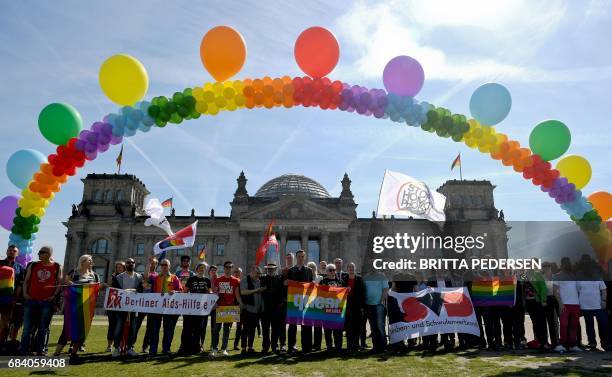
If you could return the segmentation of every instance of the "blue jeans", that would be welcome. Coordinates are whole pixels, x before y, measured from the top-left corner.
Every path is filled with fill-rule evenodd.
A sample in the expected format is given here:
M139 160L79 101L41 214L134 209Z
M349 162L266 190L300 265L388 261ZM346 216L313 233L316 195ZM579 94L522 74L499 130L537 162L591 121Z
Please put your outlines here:
M385 329L386 311L384 305L380 304L375 305L366 305L367 311L367 316L370 323L372 335L373 346L374 350L380 351L384 350L387 344L386 332Z
M603 309L596 309L592 310L581 310L583 316L585 321L587 337L588 337L588 344L596 346L597 344L595 332L594 322L594 318L598 319L597 320L598 328L600 339L601 346L603 349L607 349L609 345L608 332L608 320L606 311Z
M53 313L53 303L48 301L26 300L24 307L24 326L22 335L20 353L25 354L30 353L30 347L32 348L32 352L43 352L49 328ZM30 343L33 339L33 344Z
M222 327L223 327L222 344L222 350L227 350L227 347L231 328L233 323L230 322L226 323L216 323L216 311L212 311L213 315L211 321L212 323L211 350L218 350L219 336Z
M129 316L130 323L128 331L127 349L132 349L136 339L137 324L136 319L136 313L132 312L117 312L117 316L115 326L113 339L115 348L119 348L123 337L123 333L124 327L127 321Z

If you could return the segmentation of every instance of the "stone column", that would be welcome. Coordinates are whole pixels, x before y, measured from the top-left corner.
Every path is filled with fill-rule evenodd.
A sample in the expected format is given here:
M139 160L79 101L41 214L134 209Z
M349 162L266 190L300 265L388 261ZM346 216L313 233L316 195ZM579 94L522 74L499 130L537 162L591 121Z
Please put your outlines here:
M65 235L66 239L66 248L65 252L64 259L65 262L70 260L72 256L72 254L71 256L73 250L72 243L73 237L70 233L66 233Z
M304 231L301 234L301 249L303 249L306 253L307 257L308 255L308 242L309 236L308 232Z
M76 238L77 248L71 254L71 259L69 262L68 266L71 268L76 265L79 257L86 252L86 245L85 240L86 242L87 233L82 231L77 231L76 233L77 237Z
M285 261L284 260L284 256L286 255L287 233L286 231L285 231L281 231L280 234L280 242L281 240L280 246L281 260Z
M209 237L204 240L206 247L206 259L205 261L210 265L212 265L215 251L214 250L213 251L214 247L213 237Z
M328 262L329 264L329 231L325 230L321 232L320 253L320 260L324 260Z
M247 231L239 231L239 252L238 254L242 262L242 266L245 273L249 272L249 266L255 262L254 258L254 254L249 252L247 245L248 245L247 240Z

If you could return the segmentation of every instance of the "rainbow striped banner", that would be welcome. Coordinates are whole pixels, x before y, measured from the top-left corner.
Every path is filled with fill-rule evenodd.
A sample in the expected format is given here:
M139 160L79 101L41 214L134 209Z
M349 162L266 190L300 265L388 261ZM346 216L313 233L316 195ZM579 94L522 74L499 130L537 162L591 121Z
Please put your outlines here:
M15 280L15 272L13 268L9 266L0 266L0 304L10 304L13 299Z
M64 327L67 340L75 342L83 342L86 338L91 326L91 324L95 311L96 301L99 290L99 283L94 283L90 284L74 285L65 287L63 292L64 302Z
M286 323L291 324L322 327L329 329L344 329L344 324L348 292L347 288L325 286L312 283L303 283L292 281L288 281L287 312Z
M473 280L472 285L471 296L474 307L506 306L511 307L515 305L516 292L516 283L514 279L500 279L498 276L493 278L487 278L479 280Z

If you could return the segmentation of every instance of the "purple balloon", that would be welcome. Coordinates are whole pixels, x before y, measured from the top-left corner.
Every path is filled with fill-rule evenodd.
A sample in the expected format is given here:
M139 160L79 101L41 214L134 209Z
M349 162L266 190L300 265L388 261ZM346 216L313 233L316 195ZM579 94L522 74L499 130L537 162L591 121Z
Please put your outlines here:
M110 140L110 144L113 145L119 144L121 143L123 138L122 136L118 136L112 135Z
M15 212L18 206L18 202L19 198L15 196L6 196L0 200L0 225L5 229L9 231L12 229L13 224L13 220L16 214Z
M31 253L20 253L16 258L16 262L24 267L28 266L26 265L33 260L33 257Z
M424 81L424 72L422 67L418 61L408 56L397 56L388 62L384 69L383 76L383 83L388 92L403 96L409 96L414 97L422 88Z

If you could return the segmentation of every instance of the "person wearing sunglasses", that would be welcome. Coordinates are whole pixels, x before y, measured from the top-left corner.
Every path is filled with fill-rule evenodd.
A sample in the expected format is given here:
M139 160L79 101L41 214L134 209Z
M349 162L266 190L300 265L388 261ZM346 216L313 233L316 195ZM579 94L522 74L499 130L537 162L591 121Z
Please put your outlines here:
M114 333L114 348L112 352L112 357L118 357L121 354L120 345L123 335L123 329L129 321L129 326L127 343L127 347L123 351L130 356L136 356L137 354L133 348L136 338L137 321L135 312L124 312L122 311L117 313L117 321ZM135 272L135 260L132 258L128 258L125 263L126 265L126 271L115 276L112 283L112 287L129 291L138 292L142 293L144 291L142 274Z
M162 353L169 355L176 324L179 316L172 314L152 314L148 315L153 322L153 329L151 333L149 355L157 355L159 337L159 331L163 321ZM171 295L176 292L182 292L183 288L179 279L175 274L170 273L170 261L163 258L159 264L160 268L160 272L155 276L151 275L149 278L149 284L151 284L151 293L169 294Z
M39 261L31 263L27 266L23 287L23 291L25 300L24 313L24 327L21 342L20 351L22 355L29 355L34 352L39 356L44 356L44 352L45 340L53 314L54 301L61 289L62 269L59 263L55 262L51 260L53 249L49 246L44 246L38 251ZM35 320L38 320L38 325L33 324Z

